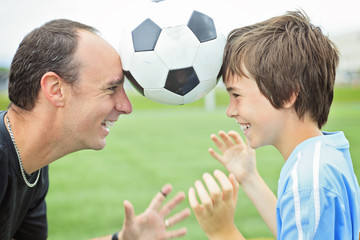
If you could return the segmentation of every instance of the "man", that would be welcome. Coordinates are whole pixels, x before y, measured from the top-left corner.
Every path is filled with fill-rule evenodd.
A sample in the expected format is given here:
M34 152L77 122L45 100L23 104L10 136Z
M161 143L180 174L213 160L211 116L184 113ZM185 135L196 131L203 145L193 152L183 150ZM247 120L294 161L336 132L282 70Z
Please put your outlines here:
M120 58L115 49L97 34L96 29L80 23L64 19L51 21L29 33L20 44L12 62L9 77L9 98L11 102L8 110L0 113L0 123L0 239L33 240L47 239L47 229L45 197L48 189L48 164L70 153L84 149L92 149L99 150L104 148L109 129L118 119L121 114L131 114L132 106L123 88L124 79ZM186 235L186 228L167 232L166 228L181 221L190 214L188 208L168 219L164 219L185 197L184 193L180 193L167 203L161 207L165 197L172 189L171 185L165 185L154 198L146 211L136 217L132 206L129 201L124 201L125 219L123 228L120 232L98 239L168 239Z

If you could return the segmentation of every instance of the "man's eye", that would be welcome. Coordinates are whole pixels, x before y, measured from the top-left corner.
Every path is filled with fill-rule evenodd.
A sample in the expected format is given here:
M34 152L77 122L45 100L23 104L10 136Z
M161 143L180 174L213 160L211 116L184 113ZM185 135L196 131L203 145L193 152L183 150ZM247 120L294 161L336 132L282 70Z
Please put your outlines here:
M108 90L113 91L115 91L118 86L111 86L113 87L109 87Z

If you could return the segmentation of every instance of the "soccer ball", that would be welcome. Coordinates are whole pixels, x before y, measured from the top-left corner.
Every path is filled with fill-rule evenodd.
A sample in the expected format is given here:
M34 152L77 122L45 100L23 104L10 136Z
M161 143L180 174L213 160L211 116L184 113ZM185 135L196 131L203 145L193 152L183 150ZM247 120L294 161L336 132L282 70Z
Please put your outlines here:
M119 52L121 58L125 76L137 91L147 98L154 101L165 104L180 105L193 102L201 98L214 89L218 81L218 76L222 63L222 58L226 40L224 35L218 31L212 18L200 11L192 10L187 13L182 12L180 20L171 18L176 15L168 12L165 18L163 14L153 14L152 16L140 19L129 29L124 29L121 38Z

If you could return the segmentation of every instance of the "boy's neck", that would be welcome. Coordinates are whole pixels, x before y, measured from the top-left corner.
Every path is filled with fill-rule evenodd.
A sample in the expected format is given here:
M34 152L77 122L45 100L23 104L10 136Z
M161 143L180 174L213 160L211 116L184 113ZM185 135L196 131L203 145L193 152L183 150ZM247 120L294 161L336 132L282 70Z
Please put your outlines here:
M303 119L298 119L294 121L294 119L285 127L280 140L274 146L279 150L283 157L286 162L293 151L298 145L306 140L314 137L321 136L322 134L321 130L318 128L317 123L313 121L310 117L306 115Z

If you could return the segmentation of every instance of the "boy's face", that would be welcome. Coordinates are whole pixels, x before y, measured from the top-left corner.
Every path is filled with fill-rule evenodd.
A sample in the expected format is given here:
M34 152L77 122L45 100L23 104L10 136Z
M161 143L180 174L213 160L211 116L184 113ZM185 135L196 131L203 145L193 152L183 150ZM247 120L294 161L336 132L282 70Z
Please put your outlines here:
M249 143L252 148L257 148L266 145L272 145L277 146L280 142L283 130L283 128L288 117L287 112L282 109L275 109L264 95L260 91L254 78L249 74L244 67L244 73L249 77L234 75L229 75L225 83L228 92L230 96L230 102L226 112L229 117L236 119L237 123L241 125L241 128Z

